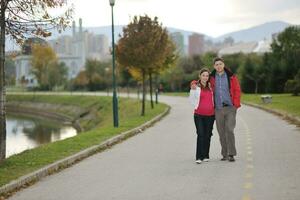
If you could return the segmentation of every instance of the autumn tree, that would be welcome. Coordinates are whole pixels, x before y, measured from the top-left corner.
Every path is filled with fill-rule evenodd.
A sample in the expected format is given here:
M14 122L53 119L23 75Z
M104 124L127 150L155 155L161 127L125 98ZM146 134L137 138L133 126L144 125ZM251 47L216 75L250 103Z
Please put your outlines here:
M17 42L20 43L27 37L32 36L46 37L51 35L50 29L57 28L59 31L64 29L69 23L71 19L72 9L67 7L67 0L1 0L0 6L0 162L6 158L6 119L5 106L6 102L5 81L5 73L4 69L5 57L5 39L7 34L9 36ZM56 8L62 8L63 12L61 15L52 15L49 11Z
M142 100L142 110L141 115L144 116L145 114L145 99L146 93L145 82L147 73L160 64L164 62L167 56L167 53L169 38L167 30L158 22L158 18L156 17L152 19L146 15L139 17L135 16L132 21L123 29L123 34L120 39L116 47L116 52L117 60L122 66L130 68L137 72L141 74L143 95Z
M31 62L32 68L31 72L33 73L37 80L39 84L39 88L43 90L51 90L55 87L60 86L64 86L67 80L68 70L68 69L65 64L66 63L59 63L56 54L52 48L50 46L46 45L33 45L32 48L32 55Z

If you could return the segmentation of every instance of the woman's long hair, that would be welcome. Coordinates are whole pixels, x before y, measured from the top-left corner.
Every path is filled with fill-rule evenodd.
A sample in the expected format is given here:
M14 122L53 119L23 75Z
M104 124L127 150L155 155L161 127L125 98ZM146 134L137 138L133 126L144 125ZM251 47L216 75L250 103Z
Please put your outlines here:
M202 85L200 77L202 73L207 72L209 73L207 74L210 74L210 70L207 68L206 67L202 68L199 72L199 85L201 88L202 89L206 89L210 90L211 89L209 79L211 78L209 77L208 81L207 81L205 86L203 85Z

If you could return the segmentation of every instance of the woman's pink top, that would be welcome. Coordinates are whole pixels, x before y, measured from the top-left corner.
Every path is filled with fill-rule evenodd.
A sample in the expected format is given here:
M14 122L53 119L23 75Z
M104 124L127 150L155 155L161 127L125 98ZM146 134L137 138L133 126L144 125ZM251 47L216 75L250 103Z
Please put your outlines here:
M207 89L201 89L200 97L200 101L197 109L195 109L194 113L199 115L210 116L214 115L214 109L213 94L211 90Z

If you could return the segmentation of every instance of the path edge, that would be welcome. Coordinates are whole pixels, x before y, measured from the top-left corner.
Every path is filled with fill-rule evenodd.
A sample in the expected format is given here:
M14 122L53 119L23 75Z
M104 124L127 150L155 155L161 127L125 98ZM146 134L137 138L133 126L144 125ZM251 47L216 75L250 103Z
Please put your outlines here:
M274 109L267 108L260 105L254 103L244 102L242 104L253 107L263 110L276 115L281 117L291 123L296 125L300 127L300 118L294 115L281 111Z
M10 196L14 193L33 184L38 181L45 177L58 172L73 165L86 158L110 148L115 145L133 136L143 132L146 129L152 126L157 122L164 118L170 112L171 108L168 104L164 112L160 114L152 119L137 127L127 131L121 133L97 145L92 146L73 155L72 155L48 165L29 174L23 176L15 180L14 180L7 184L0 187L0 200L5 197L5 198Z

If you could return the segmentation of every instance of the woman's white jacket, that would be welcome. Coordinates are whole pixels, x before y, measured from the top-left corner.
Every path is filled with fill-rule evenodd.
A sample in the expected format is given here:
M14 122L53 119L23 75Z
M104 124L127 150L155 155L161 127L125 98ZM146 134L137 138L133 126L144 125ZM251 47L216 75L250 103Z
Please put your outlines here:
M201 88L197 86L196 89L190 89L189 98L190 103L191 103L195 110L196 109L197 109L199 105L200 100ZM213 104L214 104L213 94L212 96L212 100Z

